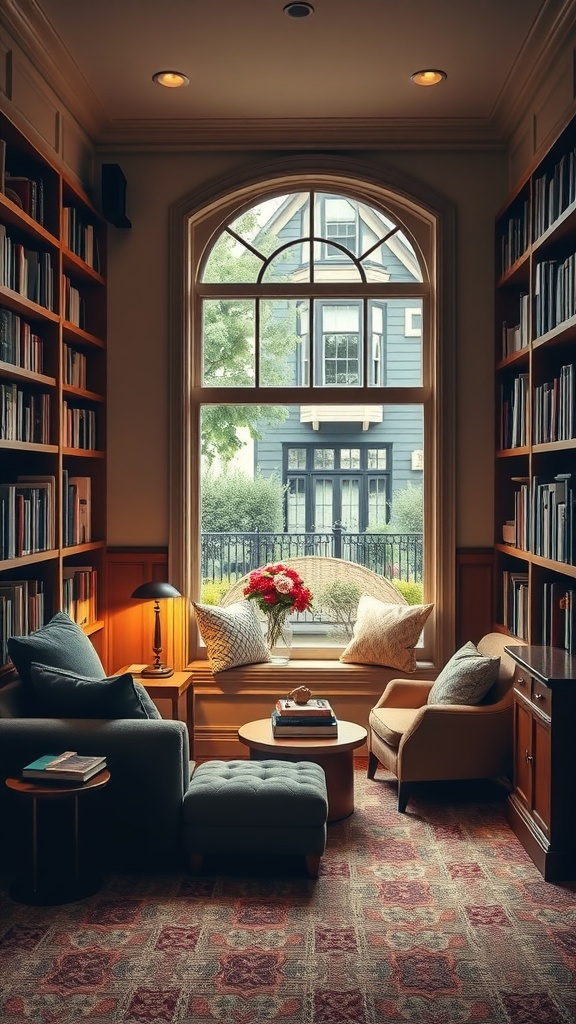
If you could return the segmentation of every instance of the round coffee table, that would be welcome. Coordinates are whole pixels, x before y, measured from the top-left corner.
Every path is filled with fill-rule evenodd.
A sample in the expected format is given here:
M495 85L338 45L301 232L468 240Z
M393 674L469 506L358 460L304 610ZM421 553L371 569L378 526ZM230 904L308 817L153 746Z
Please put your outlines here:
M338 721L338 736L329 738L274 738L270 718L247 723L238 730L239 740L250 749L250 759L262 760L263 756L296 761L309 760L321 766L325 771L329 805L328 822L336 821L349 816L354 810L354 778L353 751L364 743L367 737L367 730L353 723Z
M109 770L105 768L84 783L47 783L12 777L6 778L5 785L15 794L32 800L32 856L31 873L15 879L10 886L9 895L17 902L34 906L51 906L76 901L95 893L101 885L101 875L81 869L80 856L79 815L79 796L99 790L108 783L111 777ZM71 877L57 880L46 876L46 872L42 872L39 857L38 802L61 801L73 801L73 867ZM58 834L51 836L52 847L60 842L61 838Z

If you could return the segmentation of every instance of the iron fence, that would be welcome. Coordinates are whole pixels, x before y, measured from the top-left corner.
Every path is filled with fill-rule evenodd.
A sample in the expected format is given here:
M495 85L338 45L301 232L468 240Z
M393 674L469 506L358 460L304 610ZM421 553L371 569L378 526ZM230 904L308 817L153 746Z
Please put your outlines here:
M236 580L261 565L307 555L341 558L364 566L389 579L411 582L422 582L423 539L421 534L396 533L377 534L349 533L336 524L331 531L323 533L270 533L257 531L237 533L203 532L201 539L202 579L206 581Z

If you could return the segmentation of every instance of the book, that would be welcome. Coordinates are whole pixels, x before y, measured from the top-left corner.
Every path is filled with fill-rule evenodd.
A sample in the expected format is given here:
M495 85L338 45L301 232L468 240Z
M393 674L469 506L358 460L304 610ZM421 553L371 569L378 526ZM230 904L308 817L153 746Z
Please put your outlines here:
M283 698L276 701L276 710L281 717L306 717L310 716L317 717L333 717L334 713L329 701L324 698L310 698L304 705L298 704L289 698Z
M275 738L332 738L338 736L338 726L337 719L333 716L328 718L324 716L313 718L283 718L274 710L271 715L272 733Z
M73 517L73 532L75 544L83 544L91 541L91 478L87 476L70 476L68 482L69 487L75 488L74 494Z
M106 758L102 756L83 756L74 751L67 751L60 755L49 754L41 756L22 769L22 778L41 780L49 782L58 781L85 782L100 771L106 766Z

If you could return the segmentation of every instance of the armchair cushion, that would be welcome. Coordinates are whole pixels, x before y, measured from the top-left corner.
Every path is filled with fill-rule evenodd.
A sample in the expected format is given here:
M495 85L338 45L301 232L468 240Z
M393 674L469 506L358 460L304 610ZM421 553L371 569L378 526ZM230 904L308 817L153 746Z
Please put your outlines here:
M413 724L416 718L420 713L420 709L407 709L386 707L379 709L375 708L370 712L369 721L370 728L386 743L393 748L397 749L403 736Z
M433 608L433 604L417 605L404 605L388 604L364 594L359 601L357 618L353 631L353 638L340 656L341 662L382 665L413 673L416 669L415 645L418 641L424 625Z
M194 604L199 631L204 641L213 672L218 673L237 666L267 662L271 660L270 654L264 638L256 610L251 602L243 600L226 607Z
M161 718L158 710L142 685L134 681L130 673L100 679L88 678L63 669L33 663L30 667L32 685L38 706L37 715L48 717L91 719L114 719Z
M80 627L65 612L58 612L45 626L25 636L13 636L8 638L8 652L20 678L31 685L31 666L33 662L71 671L93 679L102 678L106 673L94 646Z
M453 655L439 674L430 691L427 700L427 704L447 704L476 705L484 698L498 677L500 665L500 657L483 657L472 642L468 642Z

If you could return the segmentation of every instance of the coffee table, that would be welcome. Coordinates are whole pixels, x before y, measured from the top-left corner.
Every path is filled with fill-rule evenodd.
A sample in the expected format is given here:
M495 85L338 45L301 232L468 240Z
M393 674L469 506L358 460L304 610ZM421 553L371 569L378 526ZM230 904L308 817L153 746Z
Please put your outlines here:
M333 822L349 816L354 810L354 778L353 751L367 740L367 730L353 723L338 721L338 736L329 738L274 738L270 718L247 723L238 730L239 740L249 748L251 760L261 760L266 757L291 761L309 760L321 766L325 772L329 806L328 821Z

